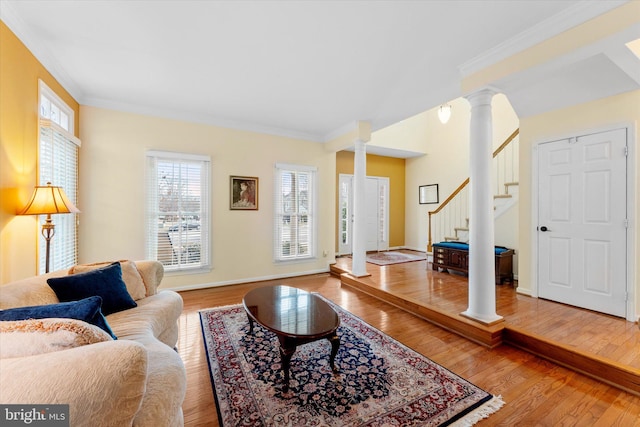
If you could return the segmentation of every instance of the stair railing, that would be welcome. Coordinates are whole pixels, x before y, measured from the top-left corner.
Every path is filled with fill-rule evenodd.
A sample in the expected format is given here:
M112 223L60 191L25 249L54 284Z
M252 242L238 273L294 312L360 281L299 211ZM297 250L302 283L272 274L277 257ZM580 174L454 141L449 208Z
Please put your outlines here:
M432 245L435 237L438 241L447 240L446 231L453 231L458 227L466 227L468 219L469 205L469 190L468 186L470 179L468 178L453 191L436 210L428 212L428 244L427 251L432 253ZM519 129L517 129L493 152L493 168L494 178L497 188L496 194L507 194L509 186L518 182L519 171L518 167L519 147Z

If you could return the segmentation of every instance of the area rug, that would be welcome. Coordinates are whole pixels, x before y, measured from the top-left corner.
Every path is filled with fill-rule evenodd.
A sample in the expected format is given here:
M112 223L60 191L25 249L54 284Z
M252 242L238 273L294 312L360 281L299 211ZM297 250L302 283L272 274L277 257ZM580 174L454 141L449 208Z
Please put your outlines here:
M250 336L247 317L241 305L221 307L200 311L200 317L220 425L224 427L245 426L469 426L497 411L504 404L501 398L490 394L381 332L350 313L333 304L342 322L338 330L341 345L335 361L338 371L332 371L329 365L330 344L326 339L299 346L291 361L290 389L284 393L277 339L273 333L256 324Z
M408 262L425 260L427 259L426 255L417 255L395 251L388 251L384 252L370 253L366 255L366 262L372 263L381 266Z

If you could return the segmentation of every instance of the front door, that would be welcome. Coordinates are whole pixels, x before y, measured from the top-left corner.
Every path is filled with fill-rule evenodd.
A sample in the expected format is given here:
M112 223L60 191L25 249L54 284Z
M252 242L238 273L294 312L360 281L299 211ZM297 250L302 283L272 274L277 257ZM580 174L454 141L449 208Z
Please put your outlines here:
M380 251L389 249L388 237L389 233L389 224L388 220L389 212L389 177L366 177L365 188L365 211L366 251ZM353 175L339 174L339 197L338 206L339 212L338 253L342 255L352 253L353 220Z
M627 143L626 128L539 144L538 185L538 262L539 297L623 317L626 313L626 274L627 202L626 198L627 166Z

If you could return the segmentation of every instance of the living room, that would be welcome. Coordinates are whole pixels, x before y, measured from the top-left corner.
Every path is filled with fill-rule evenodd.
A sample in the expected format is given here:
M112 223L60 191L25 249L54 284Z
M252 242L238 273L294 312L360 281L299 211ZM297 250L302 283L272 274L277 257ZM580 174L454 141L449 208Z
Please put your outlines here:
M75 111L75 135L82 141L79 160L79 263L126 259L137 260L146 259L146 155L149 149L203 155L211 158L211 269L193 274L166 274L160 288L186 291L328 272L337 254L337 157L354 142L342 143L337 137L325 144L303 138L211 124L79 102L25 45L5 22L0 23L0 53L2 57L0 136L2 140L2 204L0 242L0 283L8 283L38 274L40 227L35 218L15 215L28 200L37 182L37 126L38 79L42 80ZM518 210L518 227L514 232L518 255L518 293L537 297L536 234L534 163L533 150L537 143L581 131L607 129L614 125L636 123L640 115L638 104L640 93L636 88L605 96L596 95L569 105L553 105L542 111L525 110L515 90L513 96L495 95L493 102L494 148L519 126L520 130L520 204ZM468 176L470 106L464 98L442 99L452 105L452 119L444 126L437 117L438 105L372 132L371 147L390 148L419 154L405 159L403 206L390 221L404 225L390 237L392 247L425 251L427 244L427 212L435 206L418 204L418 187L438 182L442 199ZM307 165L318 169L316 257L297 263L273 263L273 221L274 165L278 163ZM632 30L638 25L633 4L624 4L564 34L572 41L570 50L587 49L597 42L584 40L583 32L594 33L593 28L608 28L610 21L625 22ZM259 210L241 211L229 209L229 176L259 177ZM630 179L628 260L640 251L636 227L640 214L633 188L638 185L636 167L640 155L633 136L629 143ZM628 264L629 298L626 317L635 322L640 312L640 281L633 261ZM502 69L489 69L489 77L476 73L461 83L466 94L504 73ZM620 28L603 30L602 40L624 31ZM509 57L500 66L508 68L520 60ZM565 41L560 35L549 43ZM530 49L531 57L540 52Z

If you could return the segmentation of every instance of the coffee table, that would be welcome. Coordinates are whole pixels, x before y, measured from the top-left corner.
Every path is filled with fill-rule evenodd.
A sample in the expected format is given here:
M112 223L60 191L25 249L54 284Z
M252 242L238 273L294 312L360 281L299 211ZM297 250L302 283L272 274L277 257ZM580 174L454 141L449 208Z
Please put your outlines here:
M337 332L340 322L338 315L328 303L317 295L300 289L281 285L256 288L250 291L243 297L243 305L248 317L250 325L250 335L253 332L254 321L276 334L279 341L279 348L284 376L284 391L289 389L289 369L291 357L295 353L297 346L326 338L331 344L330 366L336 372L334 361L339 348L340 342Z

